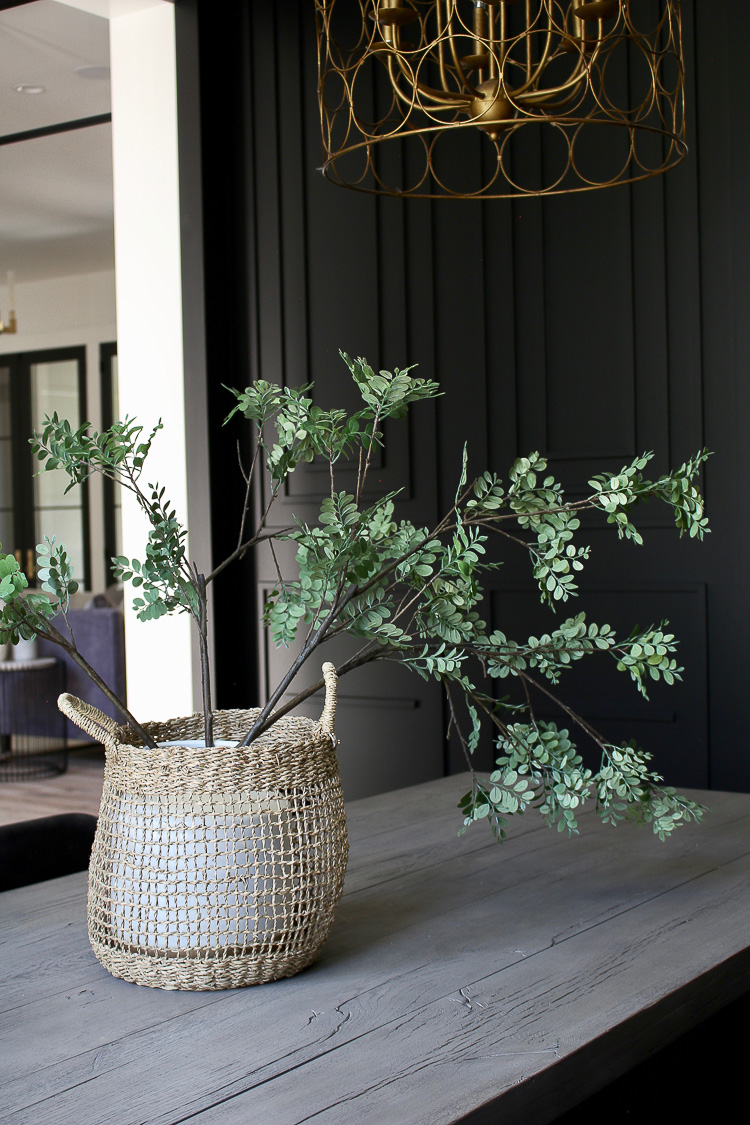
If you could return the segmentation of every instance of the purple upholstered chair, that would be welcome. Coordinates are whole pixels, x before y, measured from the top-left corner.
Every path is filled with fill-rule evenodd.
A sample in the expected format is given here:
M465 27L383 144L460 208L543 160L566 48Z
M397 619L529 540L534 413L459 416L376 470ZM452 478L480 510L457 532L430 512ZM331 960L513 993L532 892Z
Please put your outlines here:
M125 700L125 648L123 615L121 609L96 604L99 599L94 599L85 609L70 609L68 615L78 649L88 662L121 699ZM95 706L121 723L122 717L99 689L95 687L74 661L57 646L39 639L38 656L55 656L66 663L66 691ZM81 738L81 731L66 719L68 738ZM59 619L54 622L62 632L65 628L64 622Z

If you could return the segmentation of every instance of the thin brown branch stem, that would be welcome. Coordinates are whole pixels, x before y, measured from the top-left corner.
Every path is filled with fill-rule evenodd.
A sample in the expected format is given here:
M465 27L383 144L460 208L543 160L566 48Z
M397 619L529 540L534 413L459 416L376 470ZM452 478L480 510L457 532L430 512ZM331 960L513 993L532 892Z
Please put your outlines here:
M198 595L199 609L197 617L201 668L201 683L204 720L205 747L213 746L213 722L212 699L208 637L208 615L206 585L204 574L196 573L195 587Z
M361 444L359 447L358 459L357 480L355 494L355 501L358 505L361 492L361 485L363 462L363 447Z
M252 484L261 445L260 435L258 435L251 465L249 470L246 474L241 462L240 444L238 440L237 447L238 460L240 464L240 470L246 485L245 493L236 550L240 550L243 543L246 522L251 500Z
M360 499L365 486L366 479L368 474L372 455L378 432L377 428L380 418L380 407L377 407L375 413L372 426L372 431L366 457L364 468L360 476L358 472L357 490L355 499L355 503L359 505Z
M102 692L139 736L146 747L155 748L155 742L129 710L125 704L81 654L75 645L70 641L48 620L34 613L31 623L38 635L43 637L63 649L88 677Z
M467 762L468 767L472 775L475 776L476 772L473 765L469 748L459 723L449 685L447 680L443 679L443 684L448 702L451 715L451 726L455 728L463 752ZM448 732L450 734L450 726Z
M211 571L205 579L207 585L214 581L217 576L232 563L240 560L246 555L248 551L262 542L279 538L295 529L291 526L267 531L259 531L237 548Z
M561 708L564 713L599 746L602 751L609 756L607 745L602 735L571 708L558 697L537 680L524 671L519 670L518 674L522 680L527 682Z
M330 625L356 594L358 587L352 586L342 598L335 601L325 618L303 648L279 683L266 704L262 709L251 729L239 745L247 746L274 722L273 710L301 668L317 648L327 637Z
M372 650L371 645L367 645L337 668L337 675L339 679L349 672L368 663L378 660L387 659L387 654L385 650ZM325 686L325 681L321 678L298 693L293 698L274 710L272 718L273 722L287 714Z

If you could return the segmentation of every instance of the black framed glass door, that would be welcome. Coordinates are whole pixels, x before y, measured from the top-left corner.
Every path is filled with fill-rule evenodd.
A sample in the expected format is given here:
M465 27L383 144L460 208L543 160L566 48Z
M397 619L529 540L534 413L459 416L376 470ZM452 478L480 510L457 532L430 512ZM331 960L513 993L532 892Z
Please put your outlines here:
M116 342L100 344L101 406L102 430L108 429L119 417L119 391L117 346ZM115 488L113 482L105 478L103 482L104 520L104 541L105 571L109 581L116 581L112 568L112 558L122 554L121 509L121 499L120 490Z
M29 442L32 432L42 428L44 417L56 413L76 427L85 420L86 402L85 398L86 374L85 348L77 347L8 355L0 358L0 539L4 550L14 552L31 584L35 584L35 548L45 535L54 535L66 545L79 585L89 587L90 564L88 487L85 483L65 494L68 478L63 472L38 473Z
M13 466L12 427L10 397L10 366L4 357L0 361L0 542L6 552L12 550L15 536L13 488Z

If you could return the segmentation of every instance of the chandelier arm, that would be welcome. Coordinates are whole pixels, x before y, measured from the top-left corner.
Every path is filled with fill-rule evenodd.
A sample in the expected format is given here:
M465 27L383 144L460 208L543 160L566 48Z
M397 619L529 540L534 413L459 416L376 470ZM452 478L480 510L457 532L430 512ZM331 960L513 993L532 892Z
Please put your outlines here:
M444 40L444 35L445 29L443 25L442 12L442 5L438 3L436 9L436 15L438 31L438 62L441 82L446 93L449 92L449 85L445 61Z
M545 106L553 98L558 99L550 103L550 109L558 110L570 104L575 98L579 90L582 78L578 82L576 87L571 89L566 93L565 88L561 87L553 90L544 90L525 94L521 100L522 106ZM560 94L566 95L559 98Z
M513 96L521 95L538 81L548 64L551 51L552 37L552 30L548 27L545 46L540 59L536 67L532 71L530 75L528 65L527 68L527 80L523 85L513 92ZM531 45L529 36L527 36L527 59L530 58ZM582 62L581 58L578 63Z
M468 96L451 91L447 91L443 93L417 80L416 87L418 91L433 99L437 103L441 102L446 108L449 106L456 108L469 105L471 100Z
M570 97L562 100L559 104L566 104L574 95L576 91L587 78L587 73L584 69L584 72L573 76L564 83L557 86L528 93L524 91L514 91L510 95L512 101L520 100L527 104L536 104L570 91Z
M469 81L458 56L455 39L453 36L449 36L451 51L457 73L462 83L473 99L481 99L482 95Z
M400 56L396 52L396 58L401 74L410 88L431 99L438 108L454 109L469 105L469 100L466 96L450 91L442 92L411 78ZM391 56L388 61L388 68L393 90L401 100L412 107L418 103L415 97L409 97L400 87L398 83L399 74L394 74L392 66L394 60Z
M525 94L527 90L537 82L549 62L552 40L552 31L548 30L547 39L542 57L531 78L519 87L512 89L506 85L506 89L511 100L515 100ZM580 84L581 80L585 78L587 69L585 56L580 53L573 72L566 82L548 90L534 92L540 96L546 97L555 95ZM501 73L507 63L520 68L523 64L512 59L507 59L507 54L501 67ZM592 63L600 52L600 46L596 47L591 59Z
M603 49L601 37L592 52L588 64L583 53L580 54L573 73L566 82L544 90L536 91L525 100L530 101L538 97L543 100L551 96L555 96L580 85L590 71L591 65L596 62ZM526 85L513 92L514 99L519 95L523 95L529 87Z
M586 62L586 58L583 52L579 52L579 56L572 74L566 82L544 91L535 91L533 96L539 95L544 98L561 93L575 86L580 86L581 80L585 78L589 68ZM531 78L522 86L513 91L512 95L513 99L525 94L527 90L537 82L549 62L553 34L550 15L548 11L548 20L547 39L542 56ZM601 52L603 37L603 24L601 19L598 23L599 28L597 43L591 54L592 64ZM527 56L530 50L530 44L527 36Z
M526 88L532 83L533 77L532 50L532 42L530 32L530 28L532 20L532 7L531 0L525 0L526 20L525 47L526 63L525 67L526 71Z

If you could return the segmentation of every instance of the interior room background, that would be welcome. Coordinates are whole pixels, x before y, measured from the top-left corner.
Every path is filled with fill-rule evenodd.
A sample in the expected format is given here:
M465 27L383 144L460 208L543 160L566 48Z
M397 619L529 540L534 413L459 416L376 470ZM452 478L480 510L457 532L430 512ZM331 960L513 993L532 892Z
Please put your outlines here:
M240 386L258 377L293 385L313 382L321 405L355 405L339 347L388 369L417 362L421 376L439 379L445 396L394 427L379 476L383 489L406 478L402 513L419 524L433 521L452 504L466 440L472 469L506 471L516 456L538 449L569 492L580 496L591 473L618 469L641 451L654 450L654 469L680 464L705 444L715 452L703 475L712 531L703 544L682 541L656 509L641 515L646 545L620 544L612 529L590 520L579 533L593 548L576 598L556 618L581 611L622 631L667 619L681 642L682 683L670 689L658 683L645 705L629 680L604 665L568 676L564 697L613 738L634 737L649 750L671 783L687 786L750 790L750 758L745 750L748 598L745 580L750 383L748 379L748 152L741 49L750 39L750 12L737 0L717 4L683 3L689 155L679 167L643 183L554 198L477 202L382 199L343 190L323 180L312 0L266 2L179 0L175 3L186 363L204 368L208 388L212 526L216 558L234 541L241 488L234 432L220 426L231 404L222 384ZM439 690L393 668L355 671L340 683L340 754L347 798L425 779L462 766L457 749L445 742L446 719ZM218 707L253 706L279 666L258 625L271 574L262 556L216 585L214 612ZM87 346L89 403L98 408L98 345L113 341L113 279L81 281L78 325L55 325L52 296L39 293L44 342L71 341ZM528 579L528 564L520 555L489 577L485 611L493 625L518 638L554 625ZM296 477L279 515L312 516L327 483L315 468ZM190 333L205 322L205 340Z
M680 541L659 511L644 511L645 546L618 543L612 528L587 522L579 534L593 546L577 598L559 611L563 616L582 610L625 631L666 618L681 641L682 683L641 701L628 680L604 666L567 679L566 698L615 738L632 736L649 749L669 780L683 785L748 788L750 763L743 741L747 703L747 594L744 579L748 504L740 486L748 463L747 201L748 129L742 114L740 45L749 40L750 16L741 3L683 5L689 156L679 167L645 182L575 195L488 202L378 198L337 188L323 180L312 4L225 4L220 17L202 0L181 0L176 11L185 33L192 22L200 49L201 133L207 341L215 537L232 533L215 511L230 511L229 483L239 486L234 445L219 428L228 402L221 385L259 376L296 385L314 381L316 401L328 406L347 398L347 374L337 354L339 347L388 369L418 362L421 375L439 380L445 393L434 409L414 410L383 465L383 484L407 470L406 515L427 525L452 504L465 439L473 469L506 471L516 456L538 449L548 457L551 470L573 494L582 494L593 472L617 470L639 452L653 449L655 470L679 464L704 444L716 451L704 474L712 533L702 545ZM396 772L404 784L461 765L456 749L444 747L445 718L437 689L381 669L349 675L341 684L342 766L375 739L361 785L375 787ZM239 705L257 674L263 686L277 665L265 642L247 646L271 574L262 559L242 582L215 592L221 706ZM550 628L520 557L489 579L486 611L493 625L516 637ZM314 472L296 482L285 508L307 518L326 485Z

